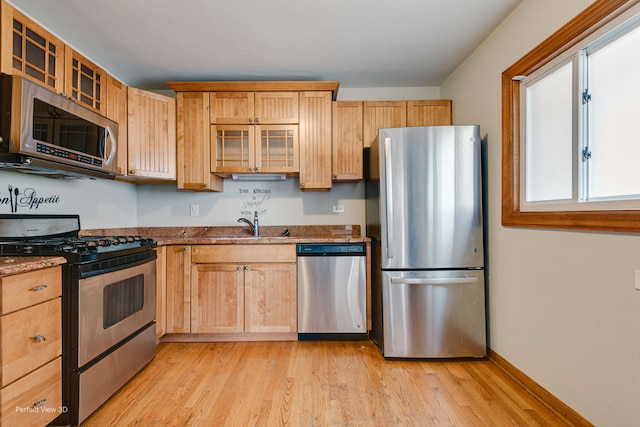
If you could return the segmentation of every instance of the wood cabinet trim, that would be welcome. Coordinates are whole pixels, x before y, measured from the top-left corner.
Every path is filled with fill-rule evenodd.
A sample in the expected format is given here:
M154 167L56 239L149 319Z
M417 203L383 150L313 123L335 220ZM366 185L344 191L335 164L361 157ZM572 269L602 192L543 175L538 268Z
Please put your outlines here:
M332 100L336 100L340 81L229 81L225 82L215 81L194 81L192 82L167 82L168 86L177 92L235 92L233 91L248 92L291 91L332 91Z

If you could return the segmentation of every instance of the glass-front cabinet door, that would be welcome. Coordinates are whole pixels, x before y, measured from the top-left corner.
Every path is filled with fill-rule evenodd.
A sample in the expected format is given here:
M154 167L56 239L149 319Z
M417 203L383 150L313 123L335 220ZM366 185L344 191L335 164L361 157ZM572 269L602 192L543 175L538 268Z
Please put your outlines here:
M257 155L256 162L256 172L272 173L276 172L281 173L285 173L298 172L298 125L262 125L256 127L256 135L259 135L260 144L256 151Z
M106 103L104 98L103 89L105 86L105 72L99 67L72 49L67 46L65 56L67 62L65 84L65 91L67 95L79 103L101 114L106 114Z
M211 171L219 174L234 173L291 173L298 172L298 125L211 125Z
M58 93L62 93L64 89L64 63L65 47L63 42L6 3L1 1L2 15L1 44L2 57L0 70L4 73L23 76Z
M255 160L254 151L254 130L253 126L229 125L211 125L211 132L212 139L211 150L211 172L224 173L242 173L253 172Z

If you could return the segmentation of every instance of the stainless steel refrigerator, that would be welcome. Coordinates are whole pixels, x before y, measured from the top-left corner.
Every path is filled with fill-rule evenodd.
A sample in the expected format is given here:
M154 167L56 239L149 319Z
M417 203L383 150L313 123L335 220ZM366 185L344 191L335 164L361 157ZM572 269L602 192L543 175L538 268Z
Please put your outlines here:
M479 126L436 126L380 129L378 137L371 147L365 150L366 231L372 242L372 338L381 349L385 358L449 358L486 356L486 331L481 169L481 143Z

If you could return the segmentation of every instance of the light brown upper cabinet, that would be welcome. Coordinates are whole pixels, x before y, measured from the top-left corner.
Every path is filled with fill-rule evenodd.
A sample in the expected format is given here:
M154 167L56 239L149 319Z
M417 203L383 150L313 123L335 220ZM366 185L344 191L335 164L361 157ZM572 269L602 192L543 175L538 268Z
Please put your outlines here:
M211 171L219 174L238 173L298 173L298 135L299 105L297 92L211 92L210 96L211 146Z
M176 177L176 102L174 98L134 88L128 86L127 93L127 113L128 151L127 175L129 179L175 181Z
M331 125L331 100L335 98L339 82L308 82L294 81L260 82L242 81L238 82L168 82L169 86L178 93L178 177L183 166L180 156L181 135L188 133L199 138L206 134L209 139L207 148L198 148L198 156L188 157L199 163L202 155L206 155L210 173L220 176L229 176L234 173L282 173L295 176L300 175L303 189L330 189ZM192 99L192 112L185 112L180 102L181 96L186 107L187 98ZM206 115L208 127L205 132L200 116ZM317 149L322 149L322 156L315 155ZM207 110L196 113L199 108ZM184 185L182 189L193 189Z
M365 101L363 114L364 122L364 147L370 147L378 133L378 129L383 128L405 127L407 122L407 105L406 101Z
M7 74L21 75L55 92L74 100L84 106L104 115L106 114L105 90L106 74L101 68L68 46L48 31L3 1L1 5L0 62L0 71Z
M85 57L68 46L65 46L65 88L64 93L67 97L84 106L100 114L105 115L107 110L105 96L106 72Z
M118 123L117 156L117 174L126 176L128 167L128 157L127 148L128 144L127 133L127 86L123 83L111 76L107 76L106 86L107 106L106 117Z
M380 128L387 128L413 126L452 125L452 100L420 100L418 101L364 101L364 147L370 147L377 135Z
M420 101L407 101L407 126L429 126L452 125L452 100L422 100Z
M65 44L52 34L21 13L2 1L0 12L1 16L0 35L0 71L7 74L20 75L29 79L57 93L62 93L66 90L64 86Z
M176 172L178 189L194 191L223 191L223 178L211 173L210 154L210 126L209 113L210 103L209 92L177 92L177 168Z
M251 125L266 124L298 124L299 120L298 96L297 92L212 92L210 96L211 102L211 124L247 124Z
M330 191L332 183L332 131L332 93L328 91L309 91L300 93L300 153L299 188L306 191Z
M334 182L343 182L357 181L363 179L363 101L334 101L332 104L333 115L332 140L332 178Z

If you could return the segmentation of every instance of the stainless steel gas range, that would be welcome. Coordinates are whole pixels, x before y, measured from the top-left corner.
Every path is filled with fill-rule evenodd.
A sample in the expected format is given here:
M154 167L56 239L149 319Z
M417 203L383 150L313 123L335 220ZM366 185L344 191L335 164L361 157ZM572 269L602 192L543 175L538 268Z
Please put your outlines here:
M63 266L62 306L63 310L63 404L66 410L51 424L56 425L78 425L82 422L155 357L156 323L156 245L153 240L136 236L80 236L80 220L78 215L0 215L0 256L64 256L68 262Z

